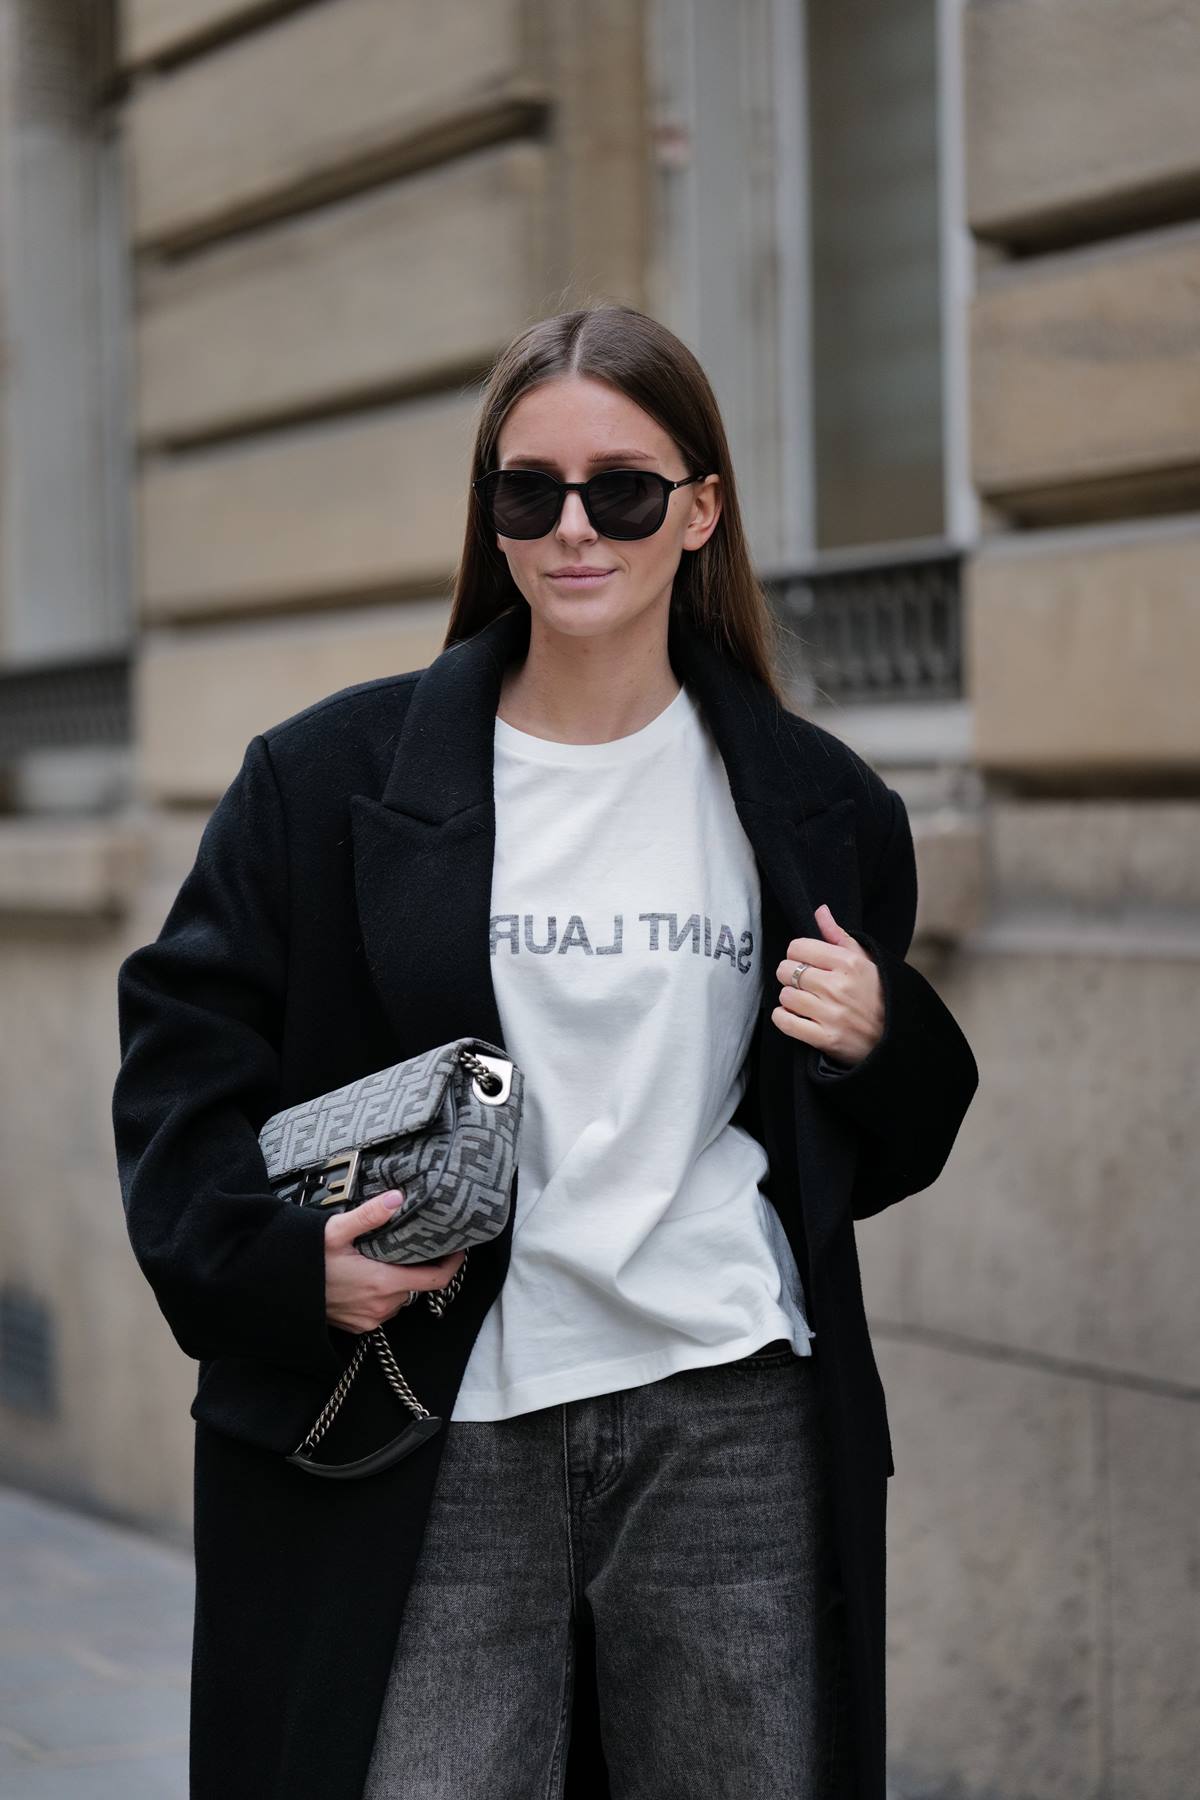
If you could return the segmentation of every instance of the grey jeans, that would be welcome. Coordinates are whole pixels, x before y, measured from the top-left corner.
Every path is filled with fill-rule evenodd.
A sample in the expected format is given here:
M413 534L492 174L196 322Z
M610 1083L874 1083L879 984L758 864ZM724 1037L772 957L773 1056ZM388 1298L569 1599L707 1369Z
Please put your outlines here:
M846 1727L843 1609L834 1573L824 1443L819 1426L815 1362L779 1340L739 1361L676 1373L653 1383L490 1422L451 1421L384 1699L363 1800L553 1800L563 1794L575 1663L574 1620L586 1606L593 1622L599 1726L614 1800L824 1800L842 1791Z

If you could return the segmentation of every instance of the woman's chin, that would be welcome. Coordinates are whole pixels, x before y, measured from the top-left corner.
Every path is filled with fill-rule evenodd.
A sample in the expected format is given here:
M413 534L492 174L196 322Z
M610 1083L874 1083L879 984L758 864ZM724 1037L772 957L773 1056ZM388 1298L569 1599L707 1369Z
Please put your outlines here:
M604 592L587 593L579 592L566 593L555 590L540 595L530 608L537 619L557 631L575 635L591 635L619 628L631 617L627 604L622 604L620 596L609 591L615 584L606 582Z

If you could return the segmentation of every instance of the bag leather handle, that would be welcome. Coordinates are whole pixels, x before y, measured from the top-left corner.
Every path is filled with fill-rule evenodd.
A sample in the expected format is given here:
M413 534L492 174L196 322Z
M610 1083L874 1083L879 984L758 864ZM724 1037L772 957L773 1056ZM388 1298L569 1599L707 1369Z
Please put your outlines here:
M316 1460L311 1453L295 1452L287 1455L285 1460L309 1474L328 1478L351 1479L371 1475L393 1465L417 1449L440 1430L443 1422L436 1416L428 1415L414 1421L393 1441L359 1459L338 1463L323 1463Z

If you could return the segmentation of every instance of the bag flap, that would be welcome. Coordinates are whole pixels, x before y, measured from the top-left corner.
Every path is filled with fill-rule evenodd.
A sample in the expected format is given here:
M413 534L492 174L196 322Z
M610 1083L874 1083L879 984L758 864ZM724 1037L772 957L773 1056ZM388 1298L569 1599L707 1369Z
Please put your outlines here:
M455 1040L271 1115L259 1131L259 1143L271 1180L321 1165L328 1157L356 1148L362 1149L394 1137L417 1133L428 1128L441 1113L456 1064L459 1043L473 1044L474 1040Z

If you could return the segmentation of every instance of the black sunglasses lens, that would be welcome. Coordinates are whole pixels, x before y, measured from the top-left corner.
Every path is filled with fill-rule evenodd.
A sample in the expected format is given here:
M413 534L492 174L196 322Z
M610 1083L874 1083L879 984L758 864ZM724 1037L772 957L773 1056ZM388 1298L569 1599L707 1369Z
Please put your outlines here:
M664 512L662 481L647 471L609 471L593 477L586 490L596 531L615 539L633 540L653 534L662 523ZM536 471L492 471L485 484L493 529L504 536L520 539L540 538L554 529L561 509L561 493L555 480Z
M553 480L534 471L496 471L489 477L486 487L490 500L492 526L501 535L521 539L531 539L546 535L556 524L559 496L557 486Z
M616 539L632 540L650 535L661 526L664 513L662 483L654 475L644 471L610 471L594 477L589 485L589 496L594 523L600 534Z

